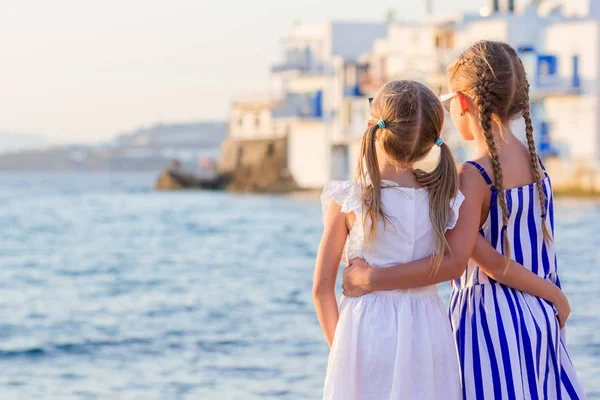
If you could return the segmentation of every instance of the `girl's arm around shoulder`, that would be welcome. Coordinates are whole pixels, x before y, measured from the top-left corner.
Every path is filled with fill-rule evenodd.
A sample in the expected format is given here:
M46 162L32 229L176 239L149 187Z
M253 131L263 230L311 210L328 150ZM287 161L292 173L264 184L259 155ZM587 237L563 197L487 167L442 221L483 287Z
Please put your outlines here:
M552 303L558 312L557 317L562 328L565 324L571 310L568 300L562 291L555 285L551 282L537 275L512 259L508 265L505 256L499 253L479 234L472 257L479 265L489 277L500 283L518 290L546 300Z
M457 222L453 229L447 231L446 236L448 247L437 273L432 275L433 262L432 258L428 257L405 264L386 268L367 268L363 260L353 260L351 267L345 271L344 282L345 294L352 295L352 289L369 290L384 290L407 289L435 284L458 278L462 274L474 248L478 234L481 216L482 205L488 188L476 169L469 166L459 168L460 180L460 190L465 198L461 206Z
M344 246L349 232L346 219L346 214L342 212L342 206L332 199L324 217L324 232L318 250L314 273L313 288L313 296L318 318L329 346L332 344L338 317L338 311L337 300L335 294L335 284Z
M522 265L513 260L507 264L506 257L497 251L481 235L477 235L476 242L471 257L482 269L487 275L498 282L531 295L542 298L553 303L558 311L559 322L563 326L570 313L570 307L567 299L563 292L555 285L530 271ZM473 166L468 164L463 169L462 174L469 177L464 181L470 181L474 179L473 172L478 173L477 169Z

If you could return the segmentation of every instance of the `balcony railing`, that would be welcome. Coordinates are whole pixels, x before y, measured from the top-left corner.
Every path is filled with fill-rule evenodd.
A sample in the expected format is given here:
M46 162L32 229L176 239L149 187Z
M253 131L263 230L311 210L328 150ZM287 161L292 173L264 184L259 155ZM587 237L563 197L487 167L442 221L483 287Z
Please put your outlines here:
M388 77L384 74L380 74L366 73L361 77L359 85L361 93L374 93L383 85L388 82Z
M550 132L551 128L550 124L546 121L540 121L540 129L538 138L539 148L539 152L542 157L553 157L558 155L559 153L557 149L553 144L551 140Z
M276 74L277 73L296 71L307 74L323 74L326 72L326 68L324 64L314 65L307 65L302 63L296 62L290 63L285 63L273 65L271 68L271 72Z
M577 79L569 78L565 78L558 76L546 76L542 77L538 77L535 81L531 83L531 94L533 98L540 98L553 95L575 95L581 93L581 87L579 82Z
M347 97L363 96L363 94L359 85L354 85L356 86L346 86L344 89L344 96Z
M288 96L280 105L280 106L273 110L273 118L306 118L319 119L323 118L323 109L322 92L318 91L310 94L293 94Z

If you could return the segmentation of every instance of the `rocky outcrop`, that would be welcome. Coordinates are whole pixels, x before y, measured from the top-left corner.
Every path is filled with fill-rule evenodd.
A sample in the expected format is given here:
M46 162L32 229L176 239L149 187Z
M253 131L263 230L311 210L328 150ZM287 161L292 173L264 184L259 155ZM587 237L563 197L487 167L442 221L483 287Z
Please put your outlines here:
M287 138L260 140L237 140L229 138L225 140L222 146L222 152L219 173L225 177L227 181L225 189L230 191L247 192L261 192L278 193L298 190L298 186L289 172L287 165Z
M166 168L159 176L155 184L155 190L172 190L195 189L204 189L211 190L222 189L226 184L226 177L217 175L209 176L200 175L196 172L178 168L179 169L174 169Z
M553 192L557 195L572 197L600 197L600 170L596 167L588 160L565 160L557 158L551 158L544 161L547 170L552 180Z
M260 140L237 140L229 138L225 140L222 145L221 159L216 171L212 170L210 176L196 172L183 169L175 162L169 167L164 170L158 178L155 185L155 190L210 189L224 189L229 191L246 192L283 193L300 189L287 169L287 138Z
M182 183L173 178L169 170L165 168L161 173L157 179L154 188L156 190L179 190L188 189Z

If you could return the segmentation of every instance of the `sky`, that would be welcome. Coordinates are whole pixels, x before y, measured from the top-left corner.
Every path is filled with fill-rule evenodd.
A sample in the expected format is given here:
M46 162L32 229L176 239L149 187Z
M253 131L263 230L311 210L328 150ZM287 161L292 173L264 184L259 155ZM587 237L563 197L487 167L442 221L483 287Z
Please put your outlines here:
M416 19L421 15L422 2L418 0L321 1L305 0L0 0L0 132L43 135L54 143L90 143L106 141L120 133L158 122L179 122L227 119L232 95L268 91L270 65L281 59L281 43L295 21L312 22L335 19L383 21L386 10L394 10L397 17L405 20ZM476 11L484 4L484 0L433 0L434 12Z

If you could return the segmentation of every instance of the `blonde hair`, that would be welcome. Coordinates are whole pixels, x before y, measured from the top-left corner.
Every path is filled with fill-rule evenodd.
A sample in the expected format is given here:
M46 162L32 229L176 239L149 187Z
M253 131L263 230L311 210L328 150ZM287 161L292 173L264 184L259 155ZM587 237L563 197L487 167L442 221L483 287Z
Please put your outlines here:
M363 136L357 173L357 179L363 188L361 198L365 210L362 223L366 233L367 243L373 239L376 233L378 219L381 218L385 223L388 218L382 209L381 198L381 179L376 149L377 140L390 160L400 166L413 164L426 156L440 137L444 119L443 107L438 98L425 85L412 81L390 81L380 89L371 103L372 118L376 121L383 120L386 127L382 128L377 124L369 127ZM450 200L457 195L458 187L458 178L455 161L450 149L446 144L441 144L439 162L432 172L414 170L417 181L428 190L430 199L429 204L430 217L436 236L436 242L433 254L434 260L432 275L438 270L447 246L445 236L446 226L450 213ZM367 231L367 220L371 221L370 227Z
M479 41L464 52L457 61L448 67L450 81L455 90L468 94L472 97L479 113L480 119L493 169L494 183L502 211L504 252L508 264L511 258L511 247L507 232L508 212L504 190L502 170L499 160L496 142L492 130L492 121L501 126L510 120L523 117L525 121L527 142L530 156L530 165L537 187L542 213L542 231L545 240L552 241L546 222L546 198L543 188L539 160L535 145L530 110L529 85L523 65L515 50L506 43L491 41Z

